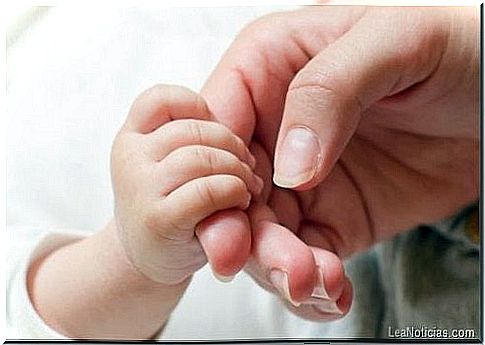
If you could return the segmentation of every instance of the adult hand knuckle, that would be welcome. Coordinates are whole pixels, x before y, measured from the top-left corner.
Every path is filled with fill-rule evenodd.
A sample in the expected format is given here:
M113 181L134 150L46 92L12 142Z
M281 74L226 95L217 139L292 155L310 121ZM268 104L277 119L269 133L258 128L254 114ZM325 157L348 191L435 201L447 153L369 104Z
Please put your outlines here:
M300 103L313 108L324 108L330 105L341 106L346 106L357 109L362 109L362 102L358 95L348 94L345 91L345 86L341 84L341 83L325 73L318 73L310 77L304 76L292 82L288 90L287 98L294 98Z

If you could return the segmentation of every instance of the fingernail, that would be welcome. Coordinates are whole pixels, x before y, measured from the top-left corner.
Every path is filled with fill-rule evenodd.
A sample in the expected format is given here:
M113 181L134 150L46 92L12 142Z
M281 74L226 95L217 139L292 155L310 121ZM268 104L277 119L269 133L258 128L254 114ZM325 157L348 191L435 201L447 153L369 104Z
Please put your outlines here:
M343 313L338 307L336 303L336 302L327 303L329 302L325 303L315 304L312 306L319 311L322 312L332 314L343 315Z
M243 210L245 210L250 206L252 199L252 197L250 193L249 192L246 194L246 198L242 207Z
M232 281L235 277L235 275L229 276L224 276L219 274L214 271L212 271L214 277L221 282L226 283L228 283Z
M322 300L330 300L330 298L326 290L324 282L323 269L319 267L317 271L317 282L315 287L311 296L314 298Z
M273 286L277 289L281 296L287 300L296 307L297 307L301 304L294 301L291 296L289 286L288 274L278 269L274 269L270 271L269 279Z
M249 164L252 169L254 169L256 166L256 158L250 153L248 153Z
M261 192L264 186L264 182L263 181L259 176L255 175L254 176L254 182L256 189L256 193L258 196Z
M275 173L273 179L276 184L281 187L288 188L295 187L309 181L315 174L317 170L321 153L321 149L318 136L313 131L305 127L295 127L287 133L277 157L275 164Z

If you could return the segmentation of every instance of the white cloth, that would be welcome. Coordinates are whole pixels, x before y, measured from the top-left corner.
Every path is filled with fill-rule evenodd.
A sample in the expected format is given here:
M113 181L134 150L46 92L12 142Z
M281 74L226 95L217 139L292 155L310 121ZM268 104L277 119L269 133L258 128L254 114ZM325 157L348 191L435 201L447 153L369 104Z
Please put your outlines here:
M10 240L7 298L7 339L49 339L63 337L44 324L31 305L26 288L26 275L29 262L37 256L73 239L69 233L58 229L82 229L81 233L87 235L102 227L112 214L112 194L110 185L109 156L112 141L136 94L156 83L180 84L198 90L239 30L248 22L275 8L230 8L112 9L57 7L42 13L36 21L26 28L7 50L7 201L7 223ZM164 330L163 337L170 339L200 339L284 337L314 337L319 325L301 320L286 311L277 299L256 286L245 274L241 274L229 285L217 282L205 267L195 278Z
M38 257L45 255L56 248L66 244L75 239L79 238L79 236L70 236L66 234L51 234L47 236L39 236L31 241L23 242L25 243L18 242L17 245L11 248L7 261L7 327L7 339L60 339L65 338L46 324L36 312L30 300L27 289L27 274L29 265Z

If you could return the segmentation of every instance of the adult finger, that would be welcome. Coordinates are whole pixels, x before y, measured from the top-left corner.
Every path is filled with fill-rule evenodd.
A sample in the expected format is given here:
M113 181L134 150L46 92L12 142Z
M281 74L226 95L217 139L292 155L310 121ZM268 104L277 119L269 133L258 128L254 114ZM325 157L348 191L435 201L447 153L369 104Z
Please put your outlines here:
M288 309L289 309L295 314L305 319L313 321L330 321L339 319L345 316L350 310L352 303L353 295L353 291L351 283L349 279L345 278L343 284L341 296L337 300L336 302L331 301L327 302L311 303L302 303L300 306L296 307L288 303L286 303Z
M235 209L231 209L218 212L204 219L197 225L195 233L206 255L207 259L216 278L224 282L231 281L234 275L243 268L247 261L250 254L251 246L251 235L249 222L247 216L243 211Z
M290 84L286 97L285 108L276 147L274 181L278 186L303 190L312 188L324 179L330 171L358 126L362 113L372 105L386 96L394 95L428 78L437 67L446 47L446 30L437 30L426 18L432 12L415 9L403 9L402 13L383 9L373 9L368 11L349 31L323 50L300 70ZM411 33L409 27L414 28Z
M341 309L337 305L345 286L345 277L344 270L341 260L332 252L318 248L309 247L305 244L289 230L276 223L270 209L260 204L253 204L250 209L250 217L253 231L252 250L251 260L247 267L248 272L253 276L258 283L269 291L276 292L286 301L295 307L299 307L303 305L312 305L331 314L343 315L347 311L351 301Z
M293 233L288 229L278 224L272 211L265 205L259 202L252 204L249 210L252 232L251 263L248 267L248 271L262 286L271 291L277 291L281 297L296 306L311 296L318 278L317 266L311 250Z
M331 252L317 247L311 247L318 269L317 278L313 292L311 296L297 305L284 301L287 307L295 314L305 319L316 321L327 321L336 320L343 317L349 312L352 303L353 295L351 281L345 276L344 269L341 259Z

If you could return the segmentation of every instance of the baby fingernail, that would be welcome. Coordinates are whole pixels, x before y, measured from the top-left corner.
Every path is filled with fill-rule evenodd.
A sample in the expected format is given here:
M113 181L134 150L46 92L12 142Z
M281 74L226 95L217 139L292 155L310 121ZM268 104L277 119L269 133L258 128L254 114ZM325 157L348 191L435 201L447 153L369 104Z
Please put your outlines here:
M298 186L310 180L315 174L318 166L321 150L319 138L313 131L305 127L297 127L290 130L285 137L277 158L275 164L274 182L279 186L289 188Z
M322 268L318 268L317 273L317 282L315 287L311 296L314 298L324 300L330 300L330 298L327 292L325 287L324 280L323 272Z
M339 315L343 315L343 313L338 307L335 301L330 303L328 302L326 303L314 304L313 307L319 311L326 313Z
M212 271L214 277L221 282L226 283L231 282L235 277L234 275L228 276L224 276L219 274L214 271Z
M272 284L278 291L282 297L283 297L296 307L297 307L301 304L292 299L290 292L289 285L288 275L284 272L279 269L274 269L270 271L269 279Z
M250 153L248 153L248 158L250 167L253 169L256 167L256 158Z
M254 181L256 188L256 194L260 194L264 186L264 182L263 181L259 176L255 175L254 176Z

